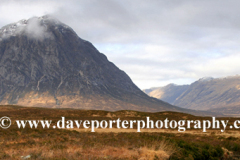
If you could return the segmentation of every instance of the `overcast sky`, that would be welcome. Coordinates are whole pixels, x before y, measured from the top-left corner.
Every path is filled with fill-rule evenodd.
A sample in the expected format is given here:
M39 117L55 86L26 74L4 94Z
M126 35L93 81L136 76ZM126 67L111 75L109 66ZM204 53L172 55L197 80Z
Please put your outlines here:
M153 87L163 86L170 83L181 84L188 84L203 77L218 77L233 76L240 73L240 1L236 0L221 1L217 0L148 0L53 0L0 0L0 27L13 22L23 19L27 19L34 16L41 16L47 14L52 14L64 23L72 27L81 38L90 41L98 50L106 55L110 61L114 63L128 74L136 85L142 89Z

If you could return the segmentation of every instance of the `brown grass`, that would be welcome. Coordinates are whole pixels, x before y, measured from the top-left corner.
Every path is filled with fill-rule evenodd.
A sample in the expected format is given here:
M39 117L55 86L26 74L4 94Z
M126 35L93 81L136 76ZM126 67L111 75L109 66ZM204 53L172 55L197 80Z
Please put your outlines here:
M172 146L168 144L163 140L158 148L156 146L149 148L146 146L139 148L135 148L133 149L125 147L102 146L100 145L89 148L85 148L82 146L74 145L62 146L59 144L54 144L50 146L47 145L43 146L37 145L30 147L27 146L16 149L12 148L5 150L5 154L9 156L3 159L20 159L21 156L25 156L30 155L34 159L62 159L63 157L69 159L87 159L91 158L98 159L127 159L132 160L130 159L147 160L153 160L157 158L161 160L165 160L169 158L169 157L173 152ZM18 142L13 142L7 144L18 144Z
M171 145L164 140L160 142L158 146L155 146L155 145L149 148L146 146L140 148L139 150L140 156L139 155L140 159L138 160L153 160L157 158L160 160L164 160L169 159L170 155L172 155L175 151L175 147L172 146L174 145Z

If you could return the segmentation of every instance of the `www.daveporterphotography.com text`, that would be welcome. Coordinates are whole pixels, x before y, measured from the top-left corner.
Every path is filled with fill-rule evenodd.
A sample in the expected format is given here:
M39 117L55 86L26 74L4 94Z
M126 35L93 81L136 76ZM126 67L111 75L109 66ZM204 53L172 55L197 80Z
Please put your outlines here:
M236 120L232 125L229 124L229 120L218 120L214 117L212 117L212 120L170 120L167 118L164 120L152 120L148 117L144 120L122 120L119 118L112 120L68 120L64 117L62 117L55 123L53 123L52 120L15 120L15 124L19 129L29 127L33 129L40 127L44 129L51 129L49 128L58 129L90 129L92 133L97 129L110 129L114 128L121 129L136 129L136 132L141 132L142 129L176 129L180 132L184 132L188 129L202 129L203 132L207 132L208 129L219 129L223 133L228 127L231 129L240 129L240 120ZM6 129L10 127L12 123L10 117L0 117L0 128Z

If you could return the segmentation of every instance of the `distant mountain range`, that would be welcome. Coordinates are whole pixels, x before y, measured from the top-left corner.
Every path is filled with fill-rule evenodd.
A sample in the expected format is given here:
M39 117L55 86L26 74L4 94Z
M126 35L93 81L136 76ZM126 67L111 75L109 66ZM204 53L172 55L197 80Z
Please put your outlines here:
M206 78L202 78L189 85L180 85L170 84L166 86L162 87L157 87L149 89L144 90L149 96L157 98L167 102L173 105L178 106L184 108L198 110L212 111L229 115L240 115L240 76L230 76L232 77L218 78L212 78L210 77Z

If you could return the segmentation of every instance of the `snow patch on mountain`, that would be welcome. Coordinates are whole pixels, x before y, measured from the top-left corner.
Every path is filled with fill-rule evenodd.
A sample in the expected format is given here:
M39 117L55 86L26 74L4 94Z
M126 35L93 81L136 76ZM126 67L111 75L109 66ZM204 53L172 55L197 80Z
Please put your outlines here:
M24 34L30 38L38 39L42 40L46 38L50 38L52 37L52 33L48 32L47 24L52 23L50 24L54 25L56 30L61 30L62 33L66 32L66 30L70 30L73 31L71 28L64 24L59 21L53 17L46 15L47 16L37 17L33 17L27 20L24 19L19 21L15 23L10 24L5 26L0 29L0 41L6 38L8 38L12 36L16 36L22 34Z

